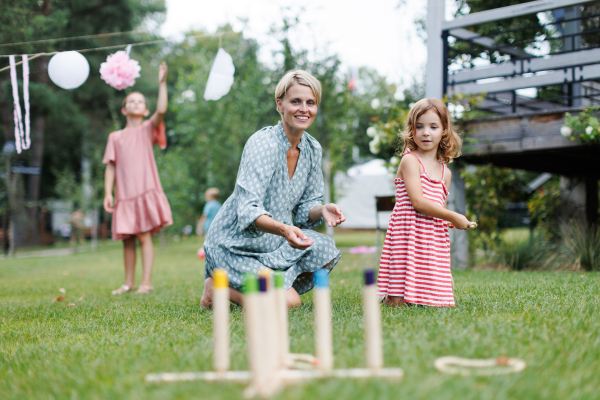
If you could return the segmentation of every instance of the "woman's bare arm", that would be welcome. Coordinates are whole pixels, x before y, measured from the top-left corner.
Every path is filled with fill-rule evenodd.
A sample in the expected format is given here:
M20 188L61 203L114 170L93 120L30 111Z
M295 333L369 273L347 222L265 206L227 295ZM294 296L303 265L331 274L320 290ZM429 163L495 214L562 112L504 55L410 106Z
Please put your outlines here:
M259 231L273 234L284 237L287 240L291 247L303 250L311 246L314 242L314 240L305 235L300 228L284 224L272 218L265 214L264 214L255 219L255 225Z

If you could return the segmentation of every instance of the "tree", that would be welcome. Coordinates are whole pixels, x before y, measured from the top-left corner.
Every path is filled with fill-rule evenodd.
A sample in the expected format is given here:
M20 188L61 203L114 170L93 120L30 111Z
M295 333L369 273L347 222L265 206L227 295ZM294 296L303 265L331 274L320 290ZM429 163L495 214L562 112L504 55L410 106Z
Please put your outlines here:
M238 167L245 142L256 131L265 126L276 124L278 116L272 95L276 83L274 74L258 61L257 54L259 47L256 42L232 31L230 25L218 29L217 33L222 35L222 46L232 57L236 68L233 85L229 93L218 101L206 101L202 98L209 72L219 46L219 39L215 37L201 37L175 45L167 58L170 68L170 77L174 82L174 89L170 93L170 107L166 118L170 143L165 154L156 158L164 190L171 204L174 220L173 230L192 223L200 214L204 203L203 192L210 187L218 187L225 199L233 190ZM199 35L204 32L188 32L189 35Z
M99 148L104 146L111 121L107 101L115 96L115 91L100 80L97 73L100 63L105 60L107 52L84 53L90 64L90 77L82 87L72 91L59 89L47 80L47 57L40 57L31 61L31 83L32 148L17 158L17 162L36 167L43 167L41 176L29 175L26 195L31 207L29 227L37 227L35 210L38 200L61 196L55 190L56 177L53 171L63 171L67 168L79 177L82 156L94 159L95 173L99 173L98 160ZM84 2L73 0L43 0L6 0L0 6L0 43L13 43L114 32L130 31L148 19L159 21L164 18L164 0L99 0ZM135 41L130 34L115 38L80 39L69 41L18 44L2 47L3 54L35 53L96 47ZM12 98L6 70L0 80L0 105L4 140L14 140L12 134ZM0 67L7 66L6 58L1 58Z

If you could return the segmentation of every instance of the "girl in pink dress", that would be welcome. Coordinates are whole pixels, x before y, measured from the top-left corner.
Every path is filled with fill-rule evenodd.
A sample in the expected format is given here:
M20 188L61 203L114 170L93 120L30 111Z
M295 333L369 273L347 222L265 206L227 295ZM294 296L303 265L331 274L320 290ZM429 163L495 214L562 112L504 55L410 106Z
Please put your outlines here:
M403 156L396 177L396 202L388 228L381 257L377 285L379 294L388 306L401 306L407 303L435 306L455 306L450 265L450 245L447 222L462 230L470 228L470 223L465 216L445 209L452 172L445 166L461 153L461 140L453 128L450 114L444 103L436 99L422 99L411 108L402 137L404 141Z
M110 134L104 156L103 163L107 165L105 173L105 190L104 207L107 212L113 213L112 224L113 240L124 240L125 283L119 288L111 292L115 295L134 290L136 254L136 237L140 240L142 254L143 276L136 294L146 294L153 290L151 283L154 255L152 238L161 228L172 224L172 217L170 207L161 185L154 157L152 145L157 143L161 149L166 149L166 138L163 118L168 106L166 81L167 67L165 62L159 67L159 91L156 112L145 122L143 118L149 114L145 98L140 92L130 93L123 102L122 113L128 119L125 129ZM114 202L112 192L116 179Z

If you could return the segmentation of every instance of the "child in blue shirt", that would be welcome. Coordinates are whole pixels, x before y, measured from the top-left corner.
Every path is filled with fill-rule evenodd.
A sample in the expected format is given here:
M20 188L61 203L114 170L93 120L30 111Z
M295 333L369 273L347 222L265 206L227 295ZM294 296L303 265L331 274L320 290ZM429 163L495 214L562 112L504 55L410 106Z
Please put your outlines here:
M200 235L207 234L211 223L221 207L221 203L217 199L220 193L217 188L210 188L206 190L205 195L206 204L205 204L202 217L199 219L196 230L197 234Z

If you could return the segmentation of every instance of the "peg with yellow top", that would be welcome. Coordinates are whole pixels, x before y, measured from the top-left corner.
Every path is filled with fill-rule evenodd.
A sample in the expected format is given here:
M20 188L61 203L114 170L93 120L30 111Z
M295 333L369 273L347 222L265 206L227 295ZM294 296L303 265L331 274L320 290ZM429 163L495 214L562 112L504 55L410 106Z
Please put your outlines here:
M213 337L214 344L213 363L215 371L219 373L225 373L229 368L230 362L229 345L230 341L229 326L229 286L227 272L223 269L215 269L213 272Z

